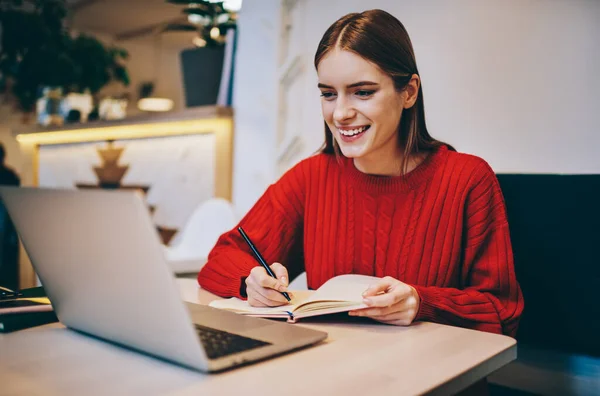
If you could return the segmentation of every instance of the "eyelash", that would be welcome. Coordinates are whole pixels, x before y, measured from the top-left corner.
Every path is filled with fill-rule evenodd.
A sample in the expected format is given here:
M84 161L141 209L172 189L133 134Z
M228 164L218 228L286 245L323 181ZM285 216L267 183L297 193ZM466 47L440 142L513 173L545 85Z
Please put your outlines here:
M372 95L375 91L373 90L360 90L355 93L360 97L368 97ZM361 93L363 94L359 95L357 94Z
M376 91L372 90L359 90L355 92L357 96L364 99L370 97ZM326 99L328 99L332 98L335 94L331 92L322 92L320 96Z

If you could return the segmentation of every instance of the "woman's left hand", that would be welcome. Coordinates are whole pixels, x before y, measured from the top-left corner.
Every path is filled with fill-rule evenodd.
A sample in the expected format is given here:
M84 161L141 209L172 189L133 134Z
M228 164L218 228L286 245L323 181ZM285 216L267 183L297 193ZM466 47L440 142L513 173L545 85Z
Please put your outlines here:
M363 301L369 307L361 309L350 311L348 315L355 316L363 316L368 317L380 322L394 325L407 326L411 324L415 318L418 312L420 303L420 298L416 290L411 286L391 277L387 276L370 286L363 294Z

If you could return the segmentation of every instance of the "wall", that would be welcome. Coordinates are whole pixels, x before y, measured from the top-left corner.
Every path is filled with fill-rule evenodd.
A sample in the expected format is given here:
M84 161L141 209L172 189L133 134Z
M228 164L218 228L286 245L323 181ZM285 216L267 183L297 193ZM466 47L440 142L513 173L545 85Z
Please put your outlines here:
M155 87L153 95L171 98L174 102L173 111L182 110L185 106L183 83L179 53L185 48L193 47L191 40L186 47L179 41L175 43L168 34L164 34L155 36L147 35L132 39L121 41L116 41L110 35L92 31L84 32L93 35L107 45L124 48L130 54L126 62L131 81L129 86L125 87L118 83L112 83L103 89L101 95L117 95L127 91L131 96L131 101L128 106L127 113L129 117L141 113L137 108L138 90L141 82L155 81Z
M154 95L169 98L174 101L173 111L181 110L185 108L184 92L180 60L180 52L185 47L170 46L161 41L161 35L157 39L145 38L116 42L115 45L125 48L129 52L130 58L128 63L131 79L131 83L128 89L134 99L128 108L128 116L140 113L136 106L139 84L148 81L155 81ZM192 47L191 41L188 48Z
M234 80L233 102L235 121L234 146L233 202L239 215L244 214L264 191L266 187L275 177L274 163L276 131L277 88L275 79L280 8L278 0L245 0L240 15L238 26L239 31Z
M298 43L306 76L306 88L299 103L289 110L301 113L299 130L303 143L300 157L309 155L322 143L323 135L316 75L311 61L318 42L328 26L344 14L372 8L381 8L397 16L405 25L412 39L423 84L428 127L435 137L453 144L460 151L476 154L486 159L497 172L574 173L599 173L600 167L597 150L600 145L600 79L597 74L600 67L600 2L580 0L566 1L522 0L459 0L451 2L436 0L409 1L387 0L330 0L326 2L314 0L300 0L294 27L301 32ZM276 55L280 50L281 41L264 37L277 21L270 18L277 13L278 1L245 0L241 16L241 30L236 79L236 133L240 139L254 142L252 149L236 147L236 172L234 182L239 210L250 208L267 184L277 177L274 146L277 132L271 129L278 116L277 104L271 106L277 88Z

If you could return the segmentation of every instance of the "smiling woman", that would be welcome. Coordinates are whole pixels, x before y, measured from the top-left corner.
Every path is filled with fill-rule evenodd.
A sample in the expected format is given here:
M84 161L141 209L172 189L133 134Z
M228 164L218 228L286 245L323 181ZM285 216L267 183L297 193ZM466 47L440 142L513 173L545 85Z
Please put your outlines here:
M396 90L392 79L375 65L353 52L341 49L338 45L320 59L318 70L322 100L322 108L326 126L326 136L333 136L336 140L328 142L346 157L355 159L355 166L364 173L396 176L401 174L403 168L398 161L404 158L398 132L398 126L405 106L413 106L418 90L418 76L411 80L406 89L400 91ZM388 157L388 161L381 160Z
M431 149L444 145L453 148L434 139L429 134L425 122L423 92L411 41L405 28L397 19L388 13L378 10L374 10L359 14L348 14L334 23L325 33L316 51L315 60L323 102L322 107L325 120L325 153L339 153L340 148L344 156L355 159L354 163L357 168L365 173L397 176L408 173L420 163Z
M315 56L325 128L325 143L320 153L300 162L269 188L240 223L278 277L273 278L256 262L235 229L222 235L198 277L200 286L219 295L246 298L253 306L274 306L287 304L279 292L287 290L288 280L306 270L308 288L315 289L337 275L352 273L379 277L362 295L367 308L349 312L387 324L407 326L416 321L431 321L515 336L524 303L519 285L515 277L512 250L504 202L495 173L482 158L456 152L451 146L433 139L426 128L422 87L411 42L404 26L393 16L382 10L372 10L343 16L325 32Z

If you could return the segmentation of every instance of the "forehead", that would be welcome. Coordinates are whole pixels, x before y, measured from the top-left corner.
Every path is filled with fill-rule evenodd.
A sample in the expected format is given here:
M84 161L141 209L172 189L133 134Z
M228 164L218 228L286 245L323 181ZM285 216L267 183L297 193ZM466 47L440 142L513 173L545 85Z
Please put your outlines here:
M385 75L376 65L356 54L352 52L336 48L328 53L321 61L318 66L317 73L320 83L331 85L339 85L351 84L360 81L366 80L381 83L384 79Z

